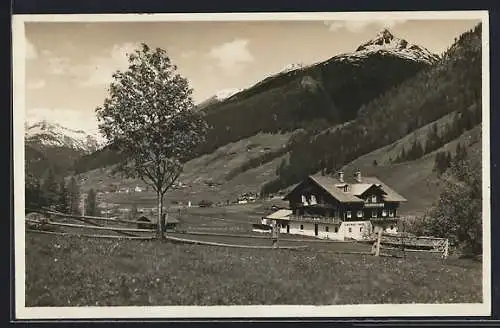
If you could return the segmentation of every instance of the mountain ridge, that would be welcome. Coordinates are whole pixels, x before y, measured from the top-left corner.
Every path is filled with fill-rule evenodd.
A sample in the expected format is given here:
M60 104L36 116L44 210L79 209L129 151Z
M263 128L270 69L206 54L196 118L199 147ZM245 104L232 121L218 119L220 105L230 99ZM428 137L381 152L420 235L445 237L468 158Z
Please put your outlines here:
M38 144L42 146L53 147L65 147L88 154L96 151L101 148L102 148L104 141L97 136L88 133L82 130L77 130L68 128L58 123L53 123L46 120L42 120L31 124L25 124L25 137L26 143L33 145Z

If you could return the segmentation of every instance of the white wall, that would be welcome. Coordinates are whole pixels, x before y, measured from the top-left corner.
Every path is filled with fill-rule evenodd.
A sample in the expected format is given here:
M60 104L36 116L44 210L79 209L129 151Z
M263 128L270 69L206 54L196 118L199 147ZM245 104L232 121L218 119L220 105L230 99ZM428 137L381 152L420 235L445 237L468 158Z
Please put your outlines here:
M342 223L339 230L343 235L347 239L353 239L358 240L362 239L367 235L371 233L373 228L370 221L348 221ZM351 229L351 231L348 230Z
M315 237L315 223L299 222L290 222L290 234L295 234L302 235L311 236ZM335 225L329 225L318 223L318 238L327 239L340 240L344 239L343 235L339 229L337 233L335 233ZM286 227L281 229L281 233L286 233ZM326 225L329 227L329 231L327 233L325 230ZM300 229L300 225L303 225L303 229Z

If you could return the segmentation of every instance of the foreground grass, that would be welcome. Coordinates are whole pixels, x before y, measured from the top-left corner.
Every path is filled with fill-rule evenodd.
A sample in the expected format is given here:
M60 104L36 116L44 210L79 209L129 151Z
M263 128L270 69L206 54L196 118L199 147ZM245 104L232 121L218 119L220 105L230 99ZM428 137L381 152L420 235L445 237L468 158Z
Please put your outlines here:
M406 261L401 259L356 255L335 255L328 253L318 253L314 249L305 251L242 249L138 241L120 241L33 234L26 234L26 306L55 306L170 305L318 304L421 303L481 302L481 264L456 260L444 262L437 260Z

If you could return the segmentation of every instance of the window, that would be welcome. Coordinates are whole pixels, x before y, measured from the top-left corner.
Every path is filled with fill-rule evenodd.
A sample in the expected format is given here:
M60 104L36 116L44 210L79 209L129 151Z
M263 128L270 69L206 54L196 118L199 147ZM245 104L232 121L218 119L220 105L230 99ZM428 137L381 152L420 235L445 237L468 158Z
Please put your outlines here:
M336 234L338 231L338 227L334 227L336 228L334 229Z
M352 214L351 215L351 211L347 211L346 213L346 217L349 218L351 218Z
M362 210L358 210L357 212L357 216L358 218L362 218L363 216L363 211Z
M300 230L303 230L303 225L300 225Z
M350 226L348 229L349 234L350 233L352 233L352 229Z
M316 204L317 204L316 196L315 195L311 195L311 202L310 200L311 205Z
M372 210L372 217L375 218L377 217L377 211L376 210Z
M377 198L376 195L372 195L371 198L372 203L376 203L377 202Z
M326 226L325 228L325 232L329 232L329 226Z
M344 192L347 192L348 190L348 185L345 185L344 188Z
M382 215L383 217L387 216L387 210L383 209L382 211Z
M303 204L306 204L307 202L307 200L305 195L301 195L301 200Z
M390 209L389 212L389 217L394 217L394 210Z
M362 227L360 227L359 231L362 232Z

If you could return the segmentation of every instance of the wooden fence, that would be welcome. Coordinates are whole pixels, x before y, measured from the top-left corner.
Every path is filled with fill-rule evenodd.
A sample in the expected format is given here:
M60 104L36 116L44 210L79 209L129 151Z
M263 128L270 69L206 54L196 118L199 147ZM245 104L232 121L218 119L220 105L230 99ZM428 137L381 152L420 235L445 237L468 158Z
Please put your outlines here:
M72 215L50 210L37 210L31 212L25 219L27 226L26 231L34 233L69 236L100 238L123 239L131 239L150 240L156 237L156 229L144 229L119 226L110 226L109 223L122 224L128 225L132 224L136 225L145 223L143 221L122 219L114 217L110 218L91 216ZM175 237L166 235L165 239L175 242L204 245L219 246L238 248L267 249L272 248L272 246L259 245L240 245ZM279 249L302 250L308 247L304 245L296 246L281 246ZM118 235L100 234L89 234L84 231L93 230L101 232L113 232ZM72 232L64 231L51 231L48 227L63 228L67 228L67 230L73 230ZM69 219L84 223L86 224L63 222L56 222ZM34 219L32 213L40 214L40 217ZM104 222L109 225L95 222ZM75 228L78 232L74 232Z
M34 232L41 232L39 231L52 232L53 234L74 235L104 238L137 239L151 239L155 237L156 229L142 229L129 227L132 225L137 225L144 222L136 220L129 220L117 218L108 218L92 216L84 216L67 214L51 210L39 210L31 212L42 215L38 218L25 218L25 222L28 224L27 231ZM78 233L51 231L50 227L61 228L69 228L71 231L76 229L85 231L90 230L104 232L112 232L117 235L94 234L90 235L85 233ZM60 222L68 219L80 222L82 223L76 223ZM113 227L110 223L114 223Z
M442 238L422 236L416 236L408 234L394 234L382 233L379 237L374 240L372 251L373 254L378 255L380 250L399 251L405 255L406 252L413 253L417 252L430 253L436 253L441 254L441 257L445 259L449 256L449 243L448 239Z

